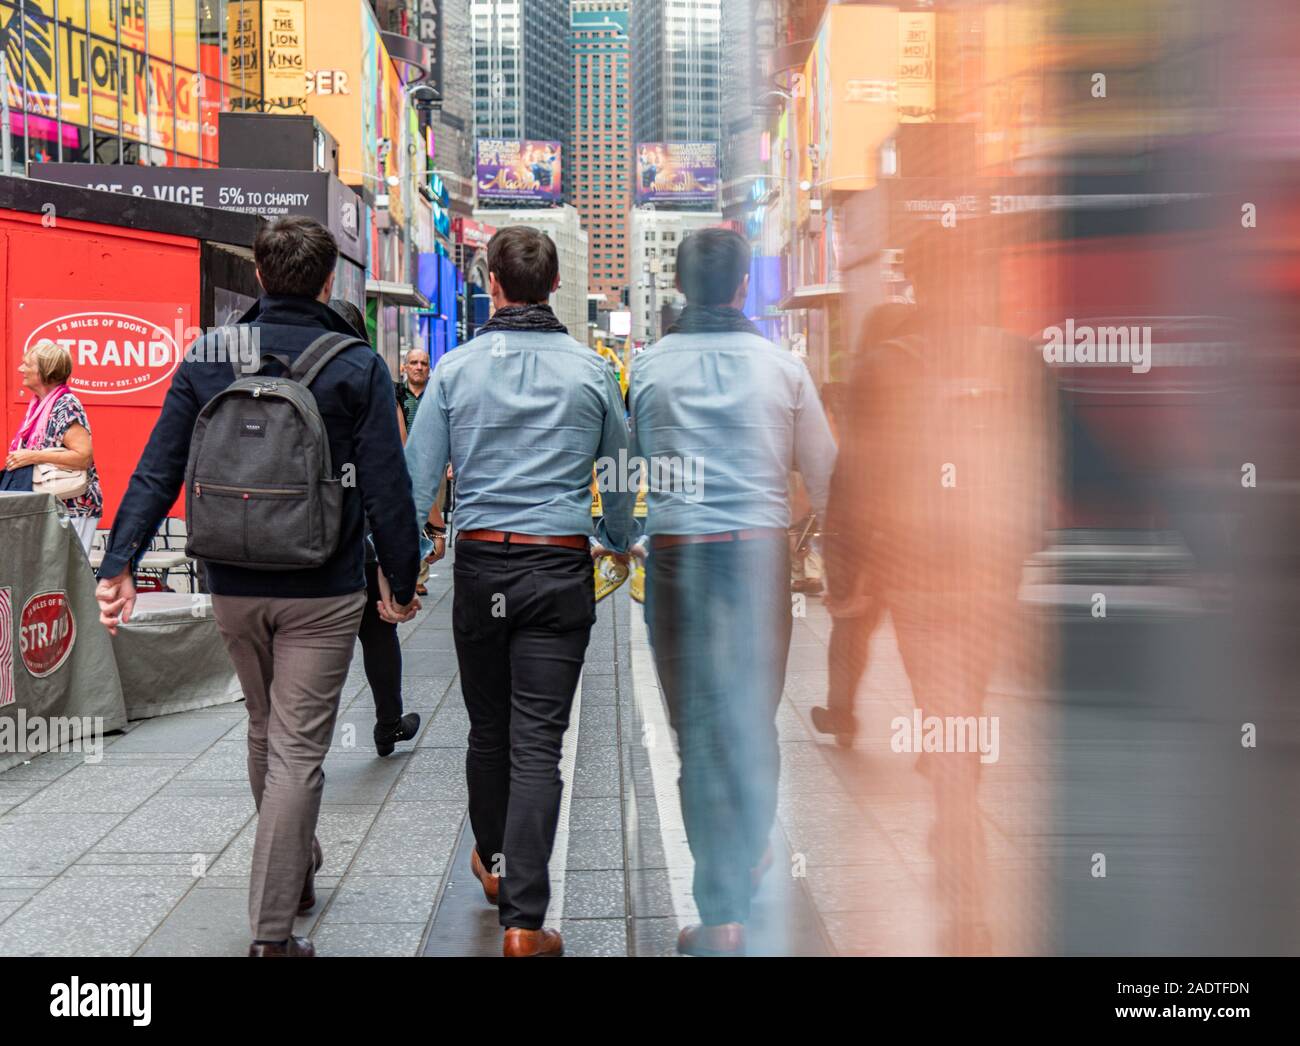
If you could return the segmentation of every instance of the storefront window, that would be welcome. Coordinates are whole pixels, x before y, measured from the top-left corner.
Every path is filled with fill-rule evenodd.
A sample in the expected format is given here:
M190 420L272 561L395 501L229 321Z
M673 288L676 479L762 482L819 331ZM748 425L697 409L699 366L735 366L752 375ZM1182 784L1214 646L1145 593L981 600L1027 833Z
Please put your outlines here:
M92 133L88 128L76 126L67 123L63 124L62 150L62 161L72 163L87 163L92 162L91 138Z
M170 157L176 146L176 112L177 94L173 68L170 62L150 57L148 68L148 112L149 138L153 153L161 152L166 158L164 164L170 163Z
M217 164L218 113L228 108L261 108L260 96L233 87L228 33L254 6L228 0L0 0L0 32L9 79L10 120L0 131L11 136L14 166L50 161L202 165Z
M94 162L101 163L115 164L121 162L121 142L116 134L107 134L95 130L94 135Z
M20 165L25 154L25 121L22 102L23 68L22 38L16 9L9 3L0 1L0 39L4 39L4 47L0 54L0 60L5 63L8 87L8 100L10 111L8 125L0 128L0 134L9 134L10 155L15 166Z

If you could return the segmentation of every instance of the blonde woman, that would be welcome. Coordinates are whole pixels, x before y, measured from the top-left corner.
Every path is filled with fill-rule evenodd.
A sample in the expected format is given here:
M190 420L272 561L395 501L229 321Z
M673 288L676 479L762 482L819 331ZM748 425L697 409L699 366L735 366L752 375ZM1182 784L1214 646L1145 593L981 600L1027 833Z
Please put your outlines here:
M67 469L88 471L89 485L82 495L62 502L85 551L89 552L102 512L102 492L94 462L90 427L84 407L67 385L72 372L72 359L68 349L49 340L41 340L25 354L19 367L23 385L33 396L22 425L9 447L0 481L0 490L31 490L31 467L42 464L54 464Z

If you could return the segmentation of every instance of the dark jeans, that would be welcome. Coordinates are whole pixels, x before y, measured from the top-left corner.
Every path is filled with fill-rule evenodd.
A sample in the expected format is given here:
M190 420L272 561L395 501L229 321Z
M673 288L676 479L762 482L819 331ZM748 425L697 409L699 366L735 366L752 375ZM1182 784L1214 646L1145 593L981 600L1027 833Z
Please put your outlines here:
M784 538L672 546L651 551L647 569L647 618L655 661L681 757L680 791L686 832L695 863L693 894L704 923L712 925L749 920L751 871L767 847L775 814L780 760L775 717L783 687L792 625L789 586L789 547Z
M377 563L367 562L365 567L367 584L365 608L362 615L358 635L362 646L364 670L374 700L377 723L387 726L395 726L403 715L403 706L401 690L402 658L397 626L383 621L375 607L380 598Z
M829 683L827 705L831 713L838 716L852 717L854 713L855 695L866 668L871 637L882 616L882 606L879 600L872 600L864 614L853 617L836 617L833 621L828 653Z
M461 675L461 685L471 725L466 763L470 818L479 855L489 872L500 873L499 921L504 927L541 928L550 898L548 868L563 790L559 769L563 739L595 615L592 560L585 549L462 541L457 542L454 569L453 629Z

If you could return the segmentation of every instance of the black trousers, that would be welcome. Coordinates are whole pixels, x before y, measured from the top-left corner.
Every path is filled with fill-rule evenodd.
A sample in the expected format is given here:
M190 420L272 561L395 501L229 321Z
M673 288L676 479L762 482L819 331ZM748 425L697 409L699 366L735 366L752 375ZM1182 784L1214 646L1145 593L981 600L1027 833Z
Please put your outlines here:
M403 707L401 690L402 658L397 626L383 621L376 608L380 595L378 583L378 563L367 562L365 569L367 582L366 605L362 615L358 636L362 646L364 670L374 700L377 724L394 727L402 717Z
M471 725L466 764L470 819L479 855L488 871L500 874L499 917L502 926L541 929L550 897L548 870L563 789L559 771L562 743L595 616L592 558L586 549L458 541L454 565L453 629L464 697Z
M855 695L866 669L871 638L883 614L883 607L880 600L872 600L864 613L855 617L837 617L833 621L828 651L829 684L827 706L833 714L852 717L855 711Z
M792 625L789 586L789 546L784 537L733 542L679 545L651 551L647 567L647 619L654 657L681 759L680 789L684 823L695 864L693 894L704 923L713 925L749 920L751 871L766 849L775 815L780 761L775 718L784 683Z

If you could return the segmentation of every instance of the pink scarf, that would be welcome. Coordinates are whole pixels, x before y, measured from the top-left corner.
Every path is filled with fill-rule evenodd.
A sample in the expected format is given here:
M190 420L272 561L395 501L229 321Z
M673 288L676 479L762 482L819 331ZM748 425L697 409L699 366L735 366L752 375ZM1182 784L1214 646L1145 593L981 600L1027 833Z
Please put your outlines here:
M57 400L71 391L65 383L53 389L44 397L30 403L23 423L9 448L12 451L23 449L39 449L43 446L50 416Z

